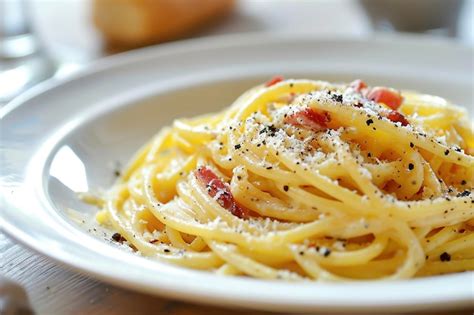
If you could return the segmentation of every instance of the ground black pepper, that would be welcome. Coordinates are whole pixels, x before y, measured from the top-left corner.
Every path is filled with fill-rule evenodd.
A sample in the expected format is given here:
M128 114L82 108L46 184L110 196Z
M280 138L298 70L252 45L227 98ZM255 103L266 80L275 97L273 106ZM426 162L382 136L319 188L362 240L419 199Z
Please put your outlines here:
M119 233L114 233L111 238L115 241L121 243L122 243L127 240Z
M443 252L440 256L440 260L443 262L447 262L445 261L449 262L451 259L450 253L449 255L447 252Z
M462 192L458 194L457 193L457 197L465 197L470 195L471 193L470 191L466 190Z
M324 257L328 257L330 255L331 251L330 249L326 248L325 247L324 254L323 252Z

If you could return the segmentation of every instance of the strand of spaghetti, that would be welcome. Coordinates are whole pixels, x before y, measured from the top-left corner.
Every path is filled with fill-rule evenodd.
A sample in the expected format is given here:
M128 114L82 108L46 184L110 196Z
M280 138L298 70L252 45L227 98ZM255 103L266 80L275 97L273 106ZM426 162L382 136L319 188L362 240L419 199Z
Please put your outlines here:
M264 217L270 217L295 222L308 222L317 219L320 213L310 208L286 204L279 199L274 197L270 194L260 190L251 183L248 179L248 174L244 167L239 167L234 169L234 176L231 182L231 191L233 196L238 200L240 204Z
M332 197L351 205L362 213L369 214L374 211L370 207L368 202L355 192L342 187L335 182L326 177L321 176L317 170L310 170L300 165L285 154L279 154L280 161L288 167L294 170L295 174L306 179L308 183L321 190L324 191Z
M423 252L421 247L414 234L407 226L402 223L395 223L395 221L391 220L394 224L394 228L398 230L396 233L391 233L391 237L402 243L406 244L407 248L406 257L394 274L377 279L391 279L408 278L412 276L416 273L417 269L421 267L424 262ZM293 254L296 260L305 271L313 277L320 280L329 281L353 280L352 279L341 277L334 274L321 268L319 264L313 256L313 259L304 258L297 252L293 250ZM400 232L405 232L408 234L397 234Z
M299 280L301 280L301 277L294 273L288 271L284 272L267 266L257 262L243 255L241 255L235 245L231 245L208 240L207 242L210 248L214 251L224 260L229 264L247 274L258 278L269 279Z
M138 235L132 227L130 223L120 218L116 204L120 200L111 199L107 204L107 208L109 212L114 228L120 232L129 242L143 253L160 260L184 266L187 266L200 269L207 269L220 266L222 262L213 252L183 252L171 246L160 244L151 244Z
M427 254L431 256L438 256L442 254L443 252L454 253L466 249L474 249L474 234L468 234L470 235L463 236L458 238L454 240L451 240L438 246L431 250L427 251Z
M462 260L443 262L435 261L437 262L427 262L424 267L417 272L417 276L423 276L436 275L440 274L449 273L462 272L470 270L474 270L474 259L462 259Z
M246 101L242 106L240 110L236 113L235 118L239 120L244 120L250 114L257 111L265 106L270 102L275 100L284 93L306 93L324 88L329 86L327 82L320 81L298 80L290 80L286 82L281 82L261 90L255 95Z
M260 249L264 251L271 249L287 252L283 244L286 242L300 241L310 236L321 235L332 228L333 220L329 219L309 223L295 227L286 231L279 231L263 235L253 236L238 230L232 228L222 222L222 224L217 224L221 230L216 233L216 227L208 224L204 224L197 222L191 217L187 217L178 211L172 210L181 207L177 201L172 201L166 204L161 205L156 199L150 189L145 188L150 209L159 220L182 232L207 238L228 242L236 243L243 246ZM209 200L210 205L217 202Z
M404 258L403 254L399 250L393 257L386 259L381 259L373 260L364 265L346 266L339 267L333 266L328 268L334 273L342 276L346 279L359 279L364 280L377 279L385 277L388 275L395 273L398 267L402 263Z
M252 146L247 143L242 144L244 150L249 149L245 155L236 155L235 158L236 162L246 167L251 172L264 177L277 181L281 182L283 181L289 184L298 186L306 183L304 179L299 176L295 176L293 172L281 170L276 168L274 169L272 164L267 163L263 163L259 157L261 153L261 150L256 150L256 153L253 149ZM268 172L268 167L271 167L272 172Z
M194 250L189 244L184 241L179 231L178 231L168 226L165 227L166 233L172 245L177 248L189 250L195 251Z
M374 128L380 132L398 135L397 140L402 144L408 146L410 142L417 146L422 148L452 163L467 167L474 167L474 158L463 153L453 150L424 134L420 135L406 127L395 125L387 119L379 119L376 115L360 109L345 105L332 102L322 102L314 100L307 103L308 106L329 112L346 126L352 126L362 130L367 130L367 134L373 134ZM369 128L366 121L370 119L373 120Z
M432 197L439 197L442 195L443 191L442 192L442 187L434 171L431 166L428 162L424 161L423 164L423 171L424 183L423 181L424 187L423 194Z
M424 239L424 243L422 244L425 252L429 252L431 251L442 244L447 242L459 236L458 230L459 230L462 225L463 224L458 224L451 226L447 226L443 228L438 232L432 236L428 237Z
M147 150L143 150L145 154L144 159L146 162L150 162L155 161L158 156L159 156L158 152L159 152L166 148L170 146L170 144L172 133L172 129L167 127L162 129L152 140L150 146ZM137 162L142 162L142 157L138 156L131 159ZM135 169L134 165L128 168L129 173L133 172ZM123 178L126 179L126 176Z
M303 189L291 186L286 193L289 197L300 203L305 204L308 206L312 206L316 205L317 208L321 210L334 216L340 217L344 214L351 215L359 215L360 213L349 205L341 202L324 198L308 192Z
M322 266L343 266L362 265L367 263L380 255L387 245L388 239L384 234L375 238L371 244L361 249L349 251L332 251L329 255L325 256L326 251L316 251L313 246L310 251L308 246L303 245L294 247L293 251L297 251L299 255L307 255L316 261Z
M223 275L227 276L232 275L238 275L242 274L242 271L241 271L232 265L228 263L224 263L220 268L216 270L216 274L219 275Z
M350 151L349 145L341 142L338 135L334 133L327 135L333 138L328 143L337 154L339 159L348 171L350 175L364 195L367 196L372 206L378 206L381 204L381 200L379 196L384 194L371 182L371 176L366 169L356 162Z
M466 210L461 209L457 209L457 211L448 211L453 208L451 207L444 211L448 212L441 215L434 215L409 221L409 225L412 227L417 227L430 226L433 228L435 228L452 225L469 220L471 218L474 216L474 208L468 204L460 203Z

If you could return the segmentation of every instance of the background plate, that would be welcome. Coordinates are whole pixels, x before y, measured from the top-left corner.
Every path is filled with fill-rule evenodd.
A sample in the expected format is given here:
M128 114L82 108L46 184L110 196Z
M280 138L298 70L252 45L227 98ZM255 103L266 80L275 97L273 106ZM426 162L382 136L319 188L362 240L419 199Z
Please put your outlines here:
M5 232L36 251L104 281L149 293L204 303L283 311L367 311L384 309L394 311L435 309L472 306L474 276L473 272L404 281L333 283L287 283L235 277L219 277L208 273L171 266L142 258L117 248L92 235L73 222L67 214L69 207L84 213L92 213L96 210L77 201L76 192L105 188L112 184L114 163L125 163L140 146L164 125L170 124L173 118L212 111L226 107L242 92L276 74L333 81L350 81L359 77L372 84L417 90L445 97L472 109L472 48L459 46L449 41L428 40L418 37L389 37L369 39L326 39L301 36L240 35L236 36L195 40L149 48L104 59L79 74L61 82L47 82L15 100L2 110L1 154L2 212L0 222Z

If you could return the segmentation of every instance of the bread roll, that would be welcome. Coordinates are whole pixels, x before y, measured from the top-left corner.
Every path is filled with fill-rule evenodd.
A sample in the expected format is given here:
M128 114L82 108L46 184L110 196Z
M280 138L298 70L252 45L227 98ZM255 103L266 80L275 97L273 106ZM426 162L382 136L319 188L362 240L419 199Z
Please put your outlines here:
M235 0L94 0L94 13L93 13L95 25L103 34L107 43L113 46L125 46L129 47L140 46L181 38L189 35L226 14L233 8Z

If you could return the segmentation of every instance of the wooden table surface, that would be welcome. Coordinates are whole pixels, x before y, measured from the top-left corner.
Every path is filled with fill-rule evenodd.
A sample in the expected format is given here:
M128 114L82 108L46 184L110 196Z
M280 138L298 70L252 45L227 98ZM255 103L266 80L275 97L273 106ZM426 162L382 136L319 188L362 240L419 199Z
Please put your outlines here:
M12 240L0 232L0 269L2 275L22 285L26 290L33 308L37 314L146 314L207 314L239 314L243 311L196 305L151 296L127 290L94 280L69 269L33 252ZM356 2L347 0L305 1L280 0L275 2L251 0L240 1L235 14L212 30L208 31L200 36L241 32L261 31L268 32L311 32L337 34L362 35L369 32L370 28L362 10ZM90 22L90 2L77 0L37 0L31 2L34 25L44 42L46 48L61 65L58 76L65 76L77 69L85 67L89 61L105 56L100 38ZM264 312L246 311L247 314L268 314ZM449 314L472 314L468 312L449 312Z

